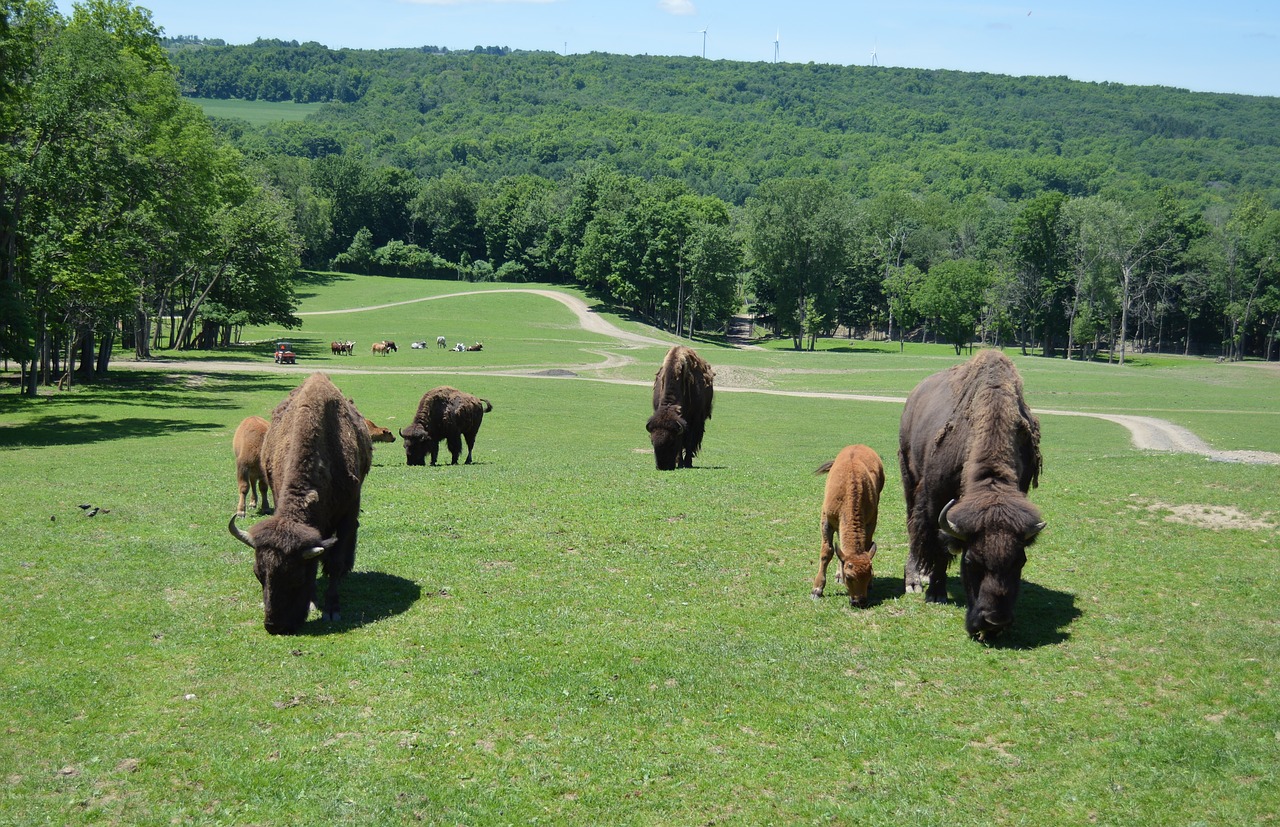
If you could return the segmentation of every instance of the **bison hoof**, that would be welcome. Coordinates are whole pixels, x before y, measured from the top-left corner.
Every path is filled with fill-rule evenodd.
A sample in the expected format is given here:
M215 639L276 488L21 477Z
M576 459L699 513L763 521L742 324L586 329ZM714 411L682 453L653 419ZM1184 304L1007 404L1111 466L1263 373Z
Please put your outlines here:
M867 607L867 603L865 598L850 598L850 607L854 609L863 609Z
M811 598L816 600L824 597L824 589L820 588L814 588L811 593Z
M907 582L905 589L907 593L919 593L923 592L923 588L921 584L917 582Z
M340 613L336 611L332 612L324 612L322 615L322 620L327 621L340 621L341 617Z
M246 512L244 511L239 511L235 514L238 519L242 519L246 517Z

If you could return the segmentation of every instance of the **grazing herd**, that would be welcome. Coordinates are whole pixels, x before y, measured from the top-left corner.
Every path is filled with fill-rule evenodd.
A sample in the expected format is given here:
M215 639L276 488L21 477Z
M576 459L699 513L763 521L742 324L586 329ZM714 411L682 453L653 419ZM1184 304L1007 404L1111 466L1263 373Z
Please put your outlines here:
M1040 474L1039 422L1026 405L1021 379L1011 361L998 350L983 350L967 362L923 379L907 398L900 424L898 457L907 511L908 554L903 575L907 593L924 591L927 603L947 601L947 569L958 557L966 602L965 630L976 639L990 639L1012 625L1027 550L1046 524L1026 495ZM354 563L361 485L371 466L372 442L395 442L392 432L364 418L323 373L315 373L286 397L268 421L254 415L243 420L233 438L239 501L228 531L254 550L254 572L263 587L266 631L276 635L297 633L315 602L317 568L322 561L328 582L322 617L338 618L337 584ZM880 457L867 445L849 445L816 472L827 475L821 512L821 552L811 596L823 598L830 559L839 558L836 582L844 585L852 608L867 606L876 546L874 536L886 472ZM669 350L654 378L651 415L647 424L657 470L692 468L712 412L714 371L693 349L677 345ZM408 466L437 465L440 442L445 442L456 466L465 440L468 465L484 414L494 410L491 402L446 385L424 393L411 423L400 430ZM245 531L235 525L250 505L269 513L267 486L276 505L273 514Z

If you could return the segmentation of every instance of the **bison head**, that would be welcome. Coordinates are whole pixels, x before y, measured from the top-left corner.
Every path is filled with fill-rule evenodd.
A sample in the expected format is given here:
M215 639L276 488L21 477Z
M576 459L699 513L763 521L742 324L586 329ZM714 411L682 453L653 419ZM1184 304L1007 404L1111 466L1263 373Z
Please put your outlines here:
M264 627L271 634L289 635L297 633L305 622L314 598L315 584L319 559L336 542L336 538L324 539L311 527L296 523L285 525L275 516L257 523L250 532L237 528L234 514L228 526L231 534L254 550L254 574L262 585L265 614Z
M417 422L400 429L400 435L403 439L407 466L422 466L426 464L425 458L433 442L425 428Z
M1012 624L1021 581L1021 572L1026 562L1026 548L1032 544L1045 525L1037 509L1021 495L1011 496L1006 492L998 496L985 492L947 503L939 515L939 528L961 552L961 577L966 595L966 630L975 638L994 637Z
M864 554L853 554L841 561L841 575L849 597L851 608L864 608L867 604L868 594L873 575L872 566L872 560L877 550L876 544L873 542Z
M657 470L675 470L681 462L684 444L684 435L687 428L687 423L682 414L681 405L662 405L650 418L646 425L653 447Z

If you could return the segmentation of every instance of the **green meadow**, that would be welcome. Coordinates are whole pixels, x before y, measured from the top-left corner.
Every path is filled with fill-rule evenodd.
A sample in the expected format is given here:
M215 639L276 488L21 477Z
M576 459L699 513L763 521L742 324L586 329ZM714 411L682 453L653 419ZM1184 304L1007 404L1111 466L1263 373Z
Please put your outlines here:
M323 103L302 104L290 101L280 102L234 99L221 99L189 97L185 99L199 106L210 117L241 119L255 125L274 123L282 121L300 121L323 106Z
M247 329L235 348L207 354L168 354L144 366L119 353L109 380L24 400L9 385L0 397L0 692L0 824L585 824L1236 825L1279 821L1280 467L1134 449L1124 427L1094 418L1041 414L1044 471L1033 495L1049 524L1030 552L1014 629L990 646L965 636L957 571L949 606L902 594L906 536L895 445L901 398L924 376L960 361L951 348L826 339L815 353L694 342L717 371L716 407L696 469L657 473L644 429L653 374L666 349L587 331L565 305L540 295L491 285L310 274L301 288L301 329ZM471 466L407 468L400 444L378 444L364 492L356 570L342 584L343 620L309 622L297 637L267 636L250 552L225 529L237 501L230 436L243 416L268 412L312 370L323 370L376 423L398 431L428 388L447 383L491 400ZM1155 416L1191 429L1218 450L1280 451L1279 374L1267 366L1141 355L1123 367L1024 357L1011 348L1034 409ZM869 609L853 611L835 589L813 601L823 480L813 469L851 442L870 444L887 465ZM596 315L627 331L674 343L671 336L599 307ZM294 344L297 366L275 366L271 348L282 338ZM436 336L485 348L461 354L435 348ZM353 356L332 356L330 341L356 340ZM393 338L400 352L374 357L370 344Z

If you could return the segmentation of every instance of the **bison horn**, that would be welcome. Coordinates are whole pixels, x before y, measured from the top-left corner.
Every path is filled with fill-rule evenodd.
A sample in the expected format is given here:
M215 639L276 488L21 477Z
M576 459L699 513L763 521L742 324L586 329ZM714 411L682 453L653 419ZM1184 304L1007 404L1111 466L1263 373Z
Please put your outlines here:
M251 548L255 548L252 539L244 530L240 529L236 526L237 515L233 514L230 520L228 527L231 535Z
M948 516L949 511L955 505L956 501L953 497L943 508L940 513L938 523L939 528L942 532L955 539L964 542L967 538L964 534L955 524L951 522Z
M1046 521L1039 521L1028 529L1024 536L1024 540L1028 542L1032 541L1046 526Z
M309 549L302 554L303 560L312 560L317 558L324 554L325 550L324 546L318 546Z

